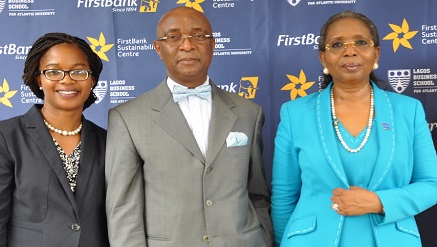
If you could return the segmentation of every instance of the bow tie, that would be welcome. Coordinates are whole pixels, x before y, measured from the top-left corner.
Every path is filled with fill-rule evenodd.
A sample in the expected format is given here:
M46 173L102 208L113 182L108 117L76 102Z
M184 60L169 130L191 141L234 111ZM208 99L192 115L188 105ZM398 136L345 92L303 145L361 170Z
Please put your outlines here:
M190 96L196 96L202 99L203 99L207 100L211 93L211 85L204 85L197 87L193 89L188 88L176 85L175 84L173 91L173 99L176 103L189 97Z

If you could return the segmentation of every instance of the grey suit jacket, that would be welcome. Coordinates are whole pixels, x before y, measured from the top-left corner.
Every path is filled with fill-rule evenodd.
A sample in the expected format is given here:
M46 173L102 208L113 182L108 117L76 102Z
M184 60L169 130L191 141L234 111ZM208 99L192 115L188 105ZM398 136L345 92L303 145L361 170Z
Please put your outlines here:
M103 247L109 245L107 235L106 219L104 209L105 198L104 175L104 162L106 135L106 131L87 120L83 119L83 126L81 134L81 157L75 196L71 191L61 160L48 130L37 107L33 106L26 114L0 122L0 247L19 247Z
M262 158L262 128L264 117L261 107L237 95L223 91L212 83L212 113L209 133L207 154L204 158L178 104L174 102L165 80L158 87L143 95L110 110L108 132L106 164L107 201L106 207L110 240L111 246L188 247L204 246L227 247L263 247L272 245L272 228L269 214L270 204L270 193L265 180ZM226 140L230 132L244 132L248 137L248 145L227 148Z

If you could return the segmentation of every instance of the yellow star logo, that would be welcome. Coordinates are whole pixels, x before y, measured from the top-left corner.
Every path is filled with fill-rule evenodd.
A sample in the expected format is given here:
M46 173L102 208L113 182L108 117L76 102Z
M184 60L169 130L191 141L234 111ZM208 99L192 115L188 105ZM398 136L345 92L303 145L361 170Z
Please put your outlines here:
M90 46L91 48L102 60L109 61L108 57L106 56L105 52L109 51L113 46L115 44L106 44L106 40L102 32L101 32L98 40L94 38L90 37L87 37L87 38L91 44Z
M306 76L303 70L301 70L299 76L299 78L295 76L287 74L286 75L289 79L291 82L282 87L281 90L290 90L290 96L291 100L292 100L296 99L297 95L301 96L302 97L307 96L306 90L310 88L315 82L306 82Z
M179 1L175 4L185 4L186 7L189 7L194 9L198 11L203 13L204 12L200 4L201 3L205 1L206 0L192 0L194 1L188 0L177 0Z
M393 31L394 32L390 33L383 38L383 40L393 40L393 48L394 52L396 52L400 45L410 49L413 49L409 41L409 39L413 38L417 33L419 31L409 31L409 25L405 18L403 20L402 26L400 26L393 24L389 24Z
M19 90L10 91L8 82L4 78L3 84L4 85L0 86L0 103L6 106L13 108L13 107L9 99L13 97L17 92ZM3 97L2 95L3 93Z

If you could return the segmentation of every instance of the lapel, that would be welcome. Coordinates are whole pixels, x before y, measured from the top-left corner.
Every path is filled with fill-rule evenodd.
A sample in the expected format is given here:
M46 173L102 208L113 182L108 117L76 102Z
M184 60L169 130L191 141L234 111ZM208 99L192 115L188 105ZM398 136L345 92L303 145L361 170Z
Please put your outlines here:
M317 97L317 122L320 136L322 144L322 148L327 159L331 167L337 176L347 188L349 188L349 184L346 177L341 160L339 154L336 139L331 113L330 92L332 86L331 82L328 87L319 93Z
M158 87L153 90L152 97L152 109L158 112L158 114L154 121L159 126L181 144L198 159L203 163L206 161L202 154L187 122L178 104L174 102L170 91L168 87L165 78Z
M54 145L53 140L48 130L43 121L42 116L40 112L36 106L33 106L24 116L27 131L29 135L33 140L47 159L47 163L51 166L57 177L68 198L70 202L73 207L77 217L78 217L77 208L76 202L73 194L71 191L63 166L61 159L59 158L59 154Z
M212 106L211 119L209 128L208 145L208 149L206 157L206 166L209 166L214 160L226 142L227 137L231 131L238 117L231 109L235 106L233 101L228 97L224 91L220 89L211 81L210 82L212 89Z
M89 181L95 164L94 159L95 159L96 143L97 136L96 135L94 126L90 122L86 121L84 117L82 117L83 127L81 133L81 147L80 166L77 180L77 184L75 196L78 208L80 208L84 197L86 193Z
M392 104L387 93L380 89L374 84L373 85L374 90L375 114L374 124L372 127L372 132L376 130L379 144L379 151L373 175L369 184L369 189L375 192L388 173L392 166L395 148L395 122Z

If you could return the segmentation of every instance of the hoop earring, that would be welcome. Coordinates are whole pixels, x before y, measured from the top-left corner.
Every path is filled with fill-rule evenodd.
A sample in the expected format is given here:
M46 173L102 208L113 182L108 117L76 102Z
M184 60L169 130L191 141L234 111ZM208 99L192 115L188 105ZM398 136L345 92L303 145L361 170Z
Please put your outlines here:
M373 70L377 70L379 67L378 63L374 63L373 68Z
M329 75L329 72L328 68L324 67L323 72L325 75Z

